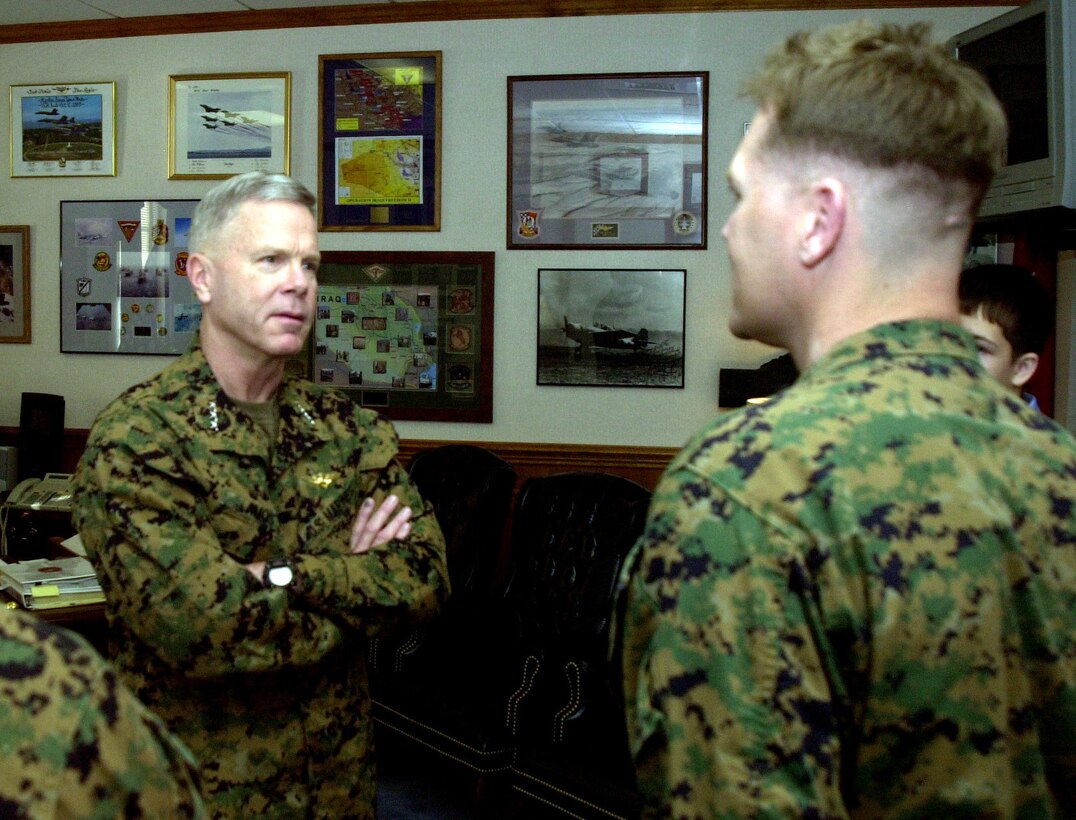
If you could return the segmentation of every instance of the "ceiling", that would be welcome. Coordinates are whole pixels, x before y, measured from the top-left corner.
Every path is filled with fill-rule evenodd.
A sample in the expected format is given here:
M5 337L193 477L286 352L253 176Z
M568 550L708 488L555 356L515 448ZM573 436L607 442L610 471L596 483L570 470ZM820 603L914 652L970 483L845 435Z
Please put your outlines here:
M424 2L421 0L182 0L181 4L173 0L28 0L0 0L0 25L54 23L165 15L262 10L309 8L333 5L381 5L395 3Z

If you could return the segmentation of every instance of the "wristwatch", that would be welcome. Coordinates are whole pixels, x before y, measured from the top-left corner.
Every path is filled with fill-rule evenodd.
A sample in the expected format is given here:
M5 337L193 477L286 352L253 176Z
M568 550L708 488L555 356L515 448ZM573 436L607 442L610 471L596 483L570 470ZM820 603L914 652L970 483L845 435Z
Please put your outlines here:
M299 576L289 559L274 559L266 563L262 581L267 588L277 588L293 590L297 590L299 586Z

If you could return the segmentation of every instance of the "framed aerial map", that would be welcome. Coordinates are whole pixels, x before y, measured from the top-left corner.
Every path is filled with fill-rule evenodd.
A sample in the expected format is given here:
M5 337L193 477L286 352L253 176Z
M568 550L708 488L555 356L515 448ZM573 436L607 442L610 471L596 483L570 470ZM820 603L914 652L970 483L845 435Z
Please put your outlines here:
M308 379L352 392L356 401L396 419L438 420L487 423L492 422L494 252L377 252L323 251L318 276L316 319L310 341Z
M328 231L440 231L441 109L441 51L319 55L319 230Z
M547 75L508 77L508 158L507 249L601 249L618 248L700 250L706 248L708 71L637 74Z

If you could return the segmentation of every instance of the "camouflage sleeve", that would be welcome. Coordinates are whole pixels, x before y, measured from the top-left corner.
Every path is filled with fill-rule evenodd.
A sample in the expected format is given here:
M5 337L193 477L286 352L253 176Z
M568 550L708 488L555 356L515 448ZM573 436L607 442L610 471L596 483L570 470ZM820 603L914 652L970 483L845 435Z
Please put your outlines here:
M184 480L181 466L159 448L156 431L146 430L139 439L130 430L124 440L107 439L103 433L91 436L76 474L74 522L97 569L110 608L165 663L189 677L202 678L317 663L344 640L340 626L324 615L289 606L285 595L264 588L242 565L223 550L205 501L195 485ZM141 447L157 449L148 454L137 452Z
M431 506L423 499L396 458L396 437L389 424L385 422L370 431L371 438L378 442L364 460L360 485L366 494L379 502L389 495L398 496L402 506L410 506L413 512L411 532L406 539L395 540L359 555L350 555L348 545L352 520L361 499L355 499L356 507L343 519L347 524L327 539L330 543L308 544L296 562L298 572L303 581L299 594L308 606L336 617L352 628L371 635L388 626L427 619L436 613L449 592L444 538Z
M790 600L786 571L770 556L795 551L787 540L729 497L719 497L707 481L684 469L666 476L655 494L647 530L626 566L627 604L624 616L623 657L625 696L631 746L648 817L712 818L758 816L762 806L780 816L841 816L844 812L835 771L839 754L834 738L814 732L804 707L823 709L828 687L794 600ZM762 540L774 548L761 553L751 548Z
M163 723L120 683L114 673L78 635L31 620L30 615L13 631L14 613L3 613L5 635L0 640L4 676L0 683L4 730L0 735L0 748L8 763L0 777L0 815L105 818L120 817L199 818L205 816L196 761L182 743L169 734Z

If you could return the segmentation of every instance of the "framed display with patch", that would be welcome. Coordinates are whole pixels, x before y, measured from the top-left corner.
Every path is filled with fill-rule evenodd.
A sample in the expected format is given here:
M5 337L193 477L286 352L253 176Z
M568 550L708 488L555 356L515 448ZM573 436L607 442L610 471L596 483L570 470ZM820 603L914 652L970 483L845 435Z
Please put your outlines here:
M492 423L493 369L493 312L494 252L323 251L319 270L316 316L306 355L310 380L352 392L359 403L377 410L394 419Z
M0 343L31 344L30 236L30 227L25 225L0 226Z
M706 248L708 71L616 74L515 76L508 78L508 162L507 249Z
M440 231L441 129L441 51L319 55L319 122L318 223L322 231Z
M9 93L9 104L12 177L89 176L116 176L116 147L115 82L73 82L55 84L11 85Z
M249 171L290 174L290 72L261 73L174 75L169 77L168 179L222 179Z
M190 222L198 200L110 200L106 201L64 201L60 203L60 324L61 352L148 354L179 354L186 351L197 332L202 309L186 277Z

